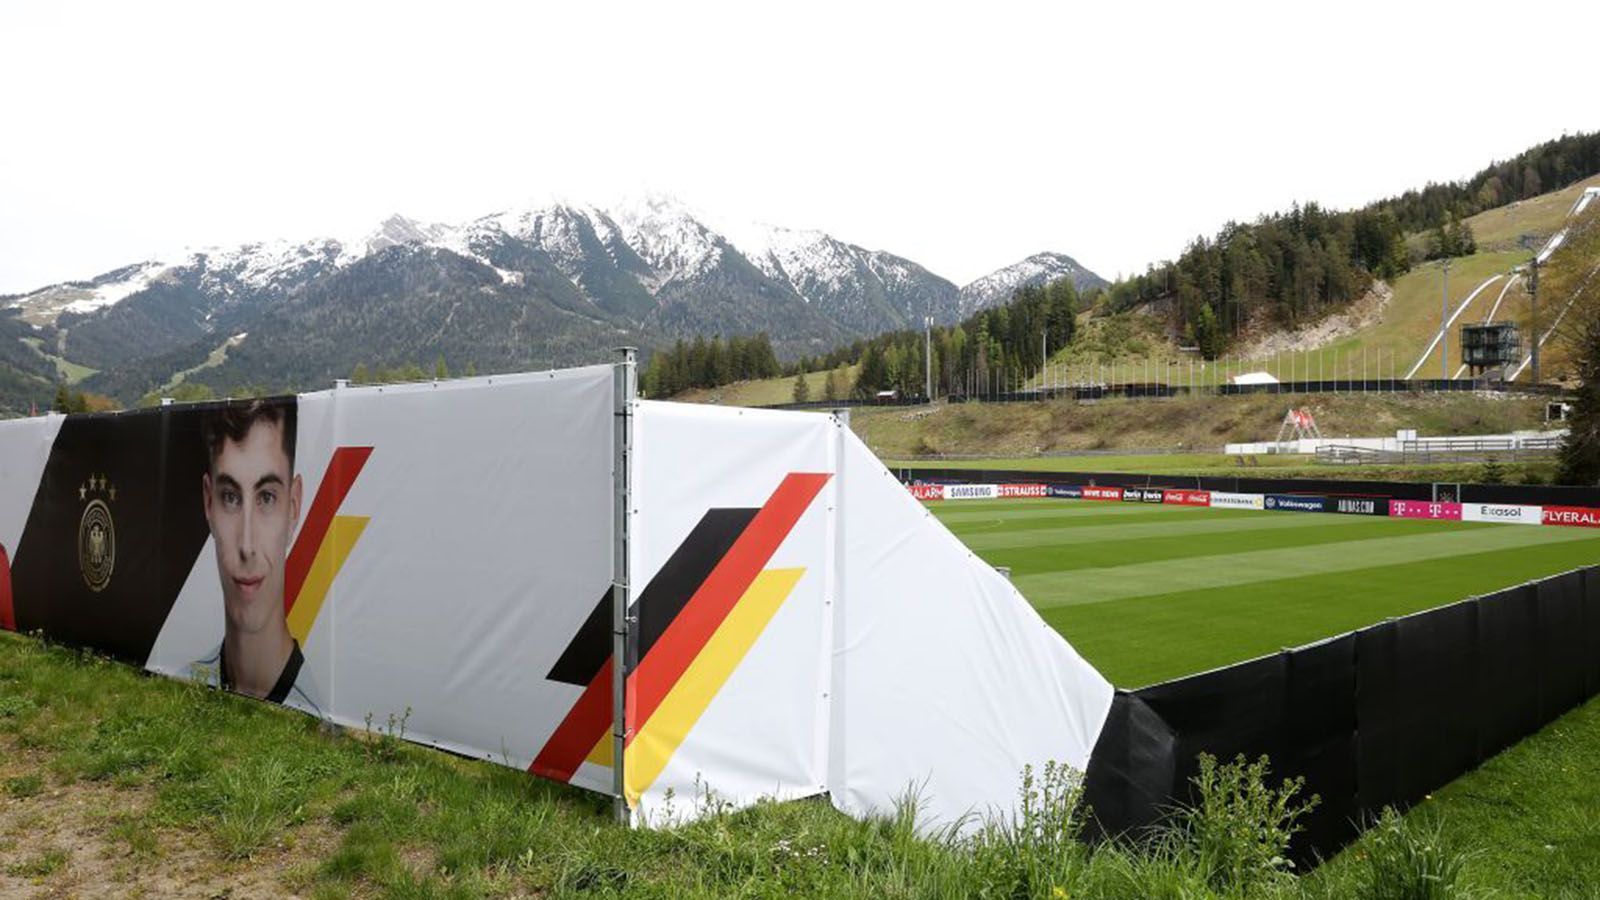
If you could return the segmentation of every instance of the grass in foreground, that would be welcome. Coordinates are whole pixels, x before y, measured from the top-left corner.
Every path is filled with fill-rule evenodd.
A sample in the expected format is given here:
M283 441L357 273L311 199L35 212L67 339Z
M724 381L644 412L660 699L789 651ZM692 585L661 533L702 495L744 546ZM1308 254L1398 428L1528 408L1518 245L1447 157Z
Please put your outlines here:
M313 897L904 897L1407 897L1385 888L1426 873L1416 861L1433 833L1400 821L1389 836L1394 871L1379 873L1357 852L1311 878L1296 878L1281 862L1296 800L1266 788L1249 766L1217 766L1205 802L1143 846L1086 847L1075 839L1075 780L1060 770L1036 773L1020 822L983 827L967 842L917 838L910 815L861 824L818 802L771 804L668 831L628 831L609 825L602 799L517 772L400 743L390 736L322 732L310 717L190 685L142 676L130 668L14 636L0 638L0 895L309 895ZM1431 897L1457 897L1459 887L1509 884L1494 866L1474 865ZM1600 736L1600 713L1565 724L1593 741ZM1508 853L1522 849L1521 835L1507 829ZM1434 860L1459 867L1459 853ZM1459 802L1441 795L1437 810ZM1587 873L1584 862L1561 877Z
M143 676L131 668L7 634L0 639L0 895L416 897L570 896L723 897L1293 898L1481 896L1490 888L1543 897L1593 880L1596 824L1566 804L1596 801L1591 748L1600 742L1600 705L1592 703L1436 797L1425 810L1445 823L1441 832L1413 814L1308 877L1295 877L1281 859L1295 800L1265 787L1248 766L1219 766L1203 804L1146 845L1087 847L1076 840L1074 779L1058 770L1035 774L1022 821L981 829L966 843L917 838L908 815L862 824L817 801L776 804L716 815L671 832L628 831L610 825L602 799L508 769L403 744L390 736L327 733L303 715L190 685ZM1510 802L1549 822L1523 829L1502 804ZM1404 892L1407 882L1431 885L1431 893Z

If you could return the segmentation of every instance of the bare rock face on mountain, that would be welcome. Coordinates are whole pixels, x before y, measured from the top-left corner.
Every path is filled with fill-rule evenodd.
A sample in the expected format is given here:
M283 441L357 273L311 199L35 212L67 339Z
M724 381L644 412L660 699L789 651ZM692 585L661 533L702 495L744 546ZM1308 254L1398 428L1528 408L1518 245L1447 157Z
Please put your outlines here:
M64 362L96 370L81 385L128 402L170 383L175 373L204 366L200 380L221 389L246 386L291 389L323 386L358 365L393 366L443 357L458 370L469 362L482 372L590 363L622 343L651 348L693 336L768 333L780 356L828 351L842 342L895 329L922 327L925 316L946 325L983 306L1007 300L1015 288L1066 273L1085 285L1104 282L1063 255L1043 253L961 288L903 257L850 244L821 232L755 226L730 237L675 200L656 197L610 209L565 203L506 211L459 224L428 223L394 214L360 236L257 244L192 252L173 260L137 262L97 276L0 299L0 413L24 411L30 399L49 398Z

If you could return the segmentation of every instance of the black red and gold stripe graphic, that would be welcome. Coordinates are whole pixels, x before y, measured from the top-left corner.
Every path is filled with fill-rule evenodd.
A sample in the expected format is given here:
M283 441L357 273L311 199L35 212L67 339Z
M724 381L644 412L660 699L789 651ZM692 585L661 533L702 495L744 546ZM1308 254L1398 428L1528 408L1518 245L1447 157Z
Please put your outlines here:
M803 569L764 570L769 561L832 475L825 473L790 473L759 509L710 509L642 591L634 608L638 623L631 636L626 695L628 726L627 792L632 803L647 789L803 574ZM583 762L611 765L612 671L609 636L609 599L605 599L591 614L548 676L553 680L584 685L585 689L529 768L536 774L567 782Z
M372 446L342 446L335 449L285 562L284 600L286 620L290 633L304 646L337 574L364 531L371 517L338 515L338 511L373 451Z

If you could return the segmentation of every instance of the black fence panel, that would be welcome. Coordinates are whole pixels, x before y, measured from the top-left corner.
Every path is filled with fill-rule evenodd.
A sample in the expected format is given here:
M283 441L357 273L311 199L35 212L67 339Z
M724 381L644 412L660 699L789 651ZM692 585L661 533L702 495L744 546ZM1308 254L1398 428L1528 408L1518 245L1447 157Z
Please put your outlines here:
M1480 649L1478 686L1479 758L1486 758L1509 746L1539 728L1545 720L1540 700L1540 626L1536 586L1522 585L1480 598L1477 602Z
M1600 567L1593 567L1378 624L1319 643L1119 695L1086 773L1086 796L1102 833L1127 833L1156 824L1173 806L1191 801L1200 752L1221 758L1271 756L1275 777L1304 777L1305 791L1321 798L1292 848L1297 860L1331 855L1386 806L1406 808L1600 691Z
M1292 848L1297 859L1309 859L1324 847L1344 845L1354 834L1360 818L1357 772L1356 639L1352 633L1285 653L1287 687L1285 714L1286 734L1271 764L1280 775L1305 777L1304 795L1318 795L1319 805L1300 823L1303 827Z
M1403 749L1399 757L1399 789L1408 804L1477 765L1477 604L1469 600L1396 620L1397 639L1395 692L1405 713L1397 727Z
M1585 641L1583 654L1588 663L1585 679L1585 694L1590 697L1600 693L1600 568L1591 568L1583 571L1583 621Z
M1551 721L1586 699L1586 675L1591 665L1585 654L1582 572L1570 572L1543 580L1537 584L1537 601L1541 639L1539 648L1542 716Z

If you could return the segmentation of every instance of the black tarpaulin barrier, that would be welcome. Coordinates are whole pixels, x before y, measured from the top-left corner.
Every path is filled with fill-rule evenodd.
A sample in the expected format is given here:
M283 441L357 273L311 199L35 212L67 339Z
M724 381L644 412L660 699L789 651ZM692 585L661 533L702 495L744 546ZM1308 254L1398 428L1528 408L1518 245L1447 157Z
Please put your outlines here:
M1477 602L1480 643L1478 695L1479 759L1489 757L1538 729L1545 719L1540 701L1539 654L1540 633L1536 588L1532 585L1522 585L1479 598Z
M1548 722L1577 705L1586 697L1586 678L1589 662L1586 658L1583 629L1582 588L1583 572L1570 572L1542 580L1536 587L1541 640L1539 647L1542 715Z
M1465 601L1396 620L1396 677L1391 689L1397 693L1401 715L1397 727L1402 751L1397 755L1399 788L1403 802L1412 802L1477 765L1477 603Z
M1286 664L1285 740L1281 741L1279 754L1271 757L1274 773L1306 778L1303 796L1318 795L1319 805L1300 821L1303 831L1297 835L1291 851L1301 860L1312 858L1320 848L1343 845L1354 833L1359 816L1357 777L1355 635L1348 634L1282 654Z
M1585 694L1590 697L1600 693L1600 568L1591 568L1583 571L1582 576L1584 599L1582 606L1585 638L1584 656L1588 663L1585 679Z
M1292 853L1300 861L1332 855L1387 806L1406 808L1600 691L1600 567L1591 567L1375 625L1308 646L1133 691L1119 691L1086 772L1085 795L1097 834L1129 834L1156 824L1175 806L1192 802L1198 755L1206 752L1221 759L1271 757L1274 778L1304 777L1304 795L1319 795L1319 807L1303 819Z

